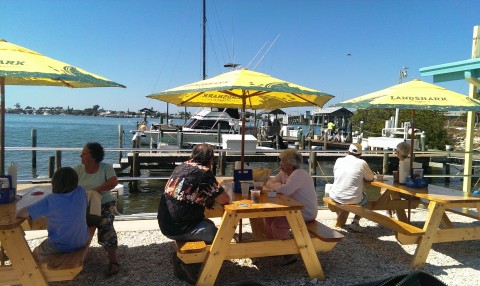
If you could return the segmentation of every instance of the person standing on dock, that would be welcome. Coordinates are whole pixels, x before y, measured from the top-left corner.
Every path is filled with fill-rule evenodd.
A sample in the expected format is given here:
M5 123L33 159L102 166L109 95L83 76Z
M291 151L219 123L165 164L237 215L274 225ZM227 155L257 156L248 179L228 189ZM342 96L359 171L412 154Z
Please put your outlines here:
M333 139L333 135L335 128L335 124L331 121L329 121L327 125L327 136L328 140L332 140Z
M230 203L230 197L218 183L212 170L214 155L213 146L206 144L199 144L193 148L191 158L175 168L165 187L165 191L160 200L157 217L160 229L163 235L173 240L180 241L203 241L208 244L212 243L217 232L217 228L213 222L204 216L205 208L212 208L215 202L224 205ZM201 264L202 263L188 264L183 263L177 256L176 252L172 252L171 259L175 276L192 284L196 283Z
M337 159L334 166L334 182L330 190L330 198L336 202L342 204L352 204L366 206L368 202L368 197L364 190L364 181L371 182L374 178L374 174L365 160L360 159L362 152L362 145L355 143L350 145L347 155L345 157ZM362 232L362 228L359 224L360 216L355 215L349 227L349 229L355 232Z
M103 246L108 254L109 264L106 274L110 276L118 273L120 267L117 258L117 251L118 245L117 234L114 228L114 213L116 204L116 200L111 192L119 183L112 165L102 162L105 155L104 150L100 143L96 142L89 142L84 147L81 154L81 164L76 165L74 168L78 175L79 179L79 185L88 191L95 191L101 194L101 214L102 218L97 228L98 243Z

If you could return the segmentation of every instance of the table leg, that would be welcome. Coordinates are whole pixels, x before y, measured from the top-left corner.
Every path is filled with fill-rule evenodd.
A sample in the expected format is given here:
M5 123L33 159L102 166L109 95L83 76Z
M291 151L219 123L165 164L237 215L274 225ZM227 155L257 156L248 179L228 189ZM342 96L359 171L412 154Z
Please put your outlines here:
M204 285L214 285L220 269L225 258L229 250L229 246L234 234L240 219L235 215L229 214L225 212L222 218L222 222L220 227L211 246L210 251L207 256L205 263L198 279L196 283L197 286Z
M263 218L250 218L250 224L252 229L252 233L255 241L261 241L265 240L264 222Z
M8 230L0 230L0 240L18 276L18 279L22 285L48 285L46 279L33 257L30 249L24 237L24 233L20 226L16 228Z
M418 245L415 251L414 257L410 265L411 268L424 268L428 255L433 243L435 236L436 232L439 228L445 209L444 205L431 201L430 202L428 208L429 212L424 226L425 234L420 237Z
M297 246L302 259L304 263L310 278L316 278L320 280L325 280L325 276L311 239L303 218L300 211L290 211L286 216L288 221Z

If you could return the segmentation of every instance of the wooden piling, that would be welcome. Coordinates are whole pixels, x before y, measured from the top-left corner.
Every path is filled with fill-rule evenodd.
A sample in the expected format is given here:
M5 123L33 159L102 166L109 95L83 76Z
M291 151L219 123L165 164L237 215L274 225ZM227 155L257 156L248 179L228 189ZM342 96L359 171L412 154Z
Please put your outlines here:
M37 131L36 129L32 129L31 132L31 144L33 148L37 146ZM32 169L36 169L37 167L37 161L36 150L32 150Z
M310 175L314 176L315 174L316 176L317 166L317 153L311 150L309 158L310 164ZM314 184L316 187L316 179L314 179Z
M118 125L118 146L120 149L123 148L123 125ZM119 151L118 158L118 163L122 163L121 162L123 156L122 151Z
M57 170L62 167L62 162L61 164L62 158L62 151L58 150L56 151L55 160L55 170Z
M326 131L324 134L324 139L323 150L327 150L328 140L328 134Z
M388 171L389 155L386 151L383 155L383 161L382 170L382 174L387 174Z
M54 173L55 165L55 156L49 156L48 167L48 174L49 178L52 178Z

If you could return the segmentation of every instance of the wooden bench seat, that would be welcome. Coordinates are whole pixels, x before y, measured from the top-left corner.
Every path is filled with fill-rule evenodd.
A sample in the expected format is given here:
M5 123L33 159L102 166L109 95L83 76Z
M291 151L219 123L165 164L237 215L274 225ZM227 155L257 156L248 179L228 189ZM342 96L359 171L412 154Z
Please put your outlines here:
M46 262L41 264L40 266L46 278L49 282L58 281L73 280L83 269L83 264L89 247L92 239L96 230L94 226L89 227L90 235L88 242L84 247L76 251L68 253L64 253L53 255Z
M452 209L447 209L447 211L457 214L469 217L475 219L480 219L480 214L477 212L473 210L469 209L455 208L450 208Z
M175 241L177 249L177 252L184 254L193 253L197 253L201 252L206 251L207 247L206 243L203 241Z
M318 221L315 221L317 220L306 223L307 228L310 234L314 237L316 237L323 241L328 242L339 242L343 240L344 236L344 235L335 230L334 230Z
M325 197L323 200L330 210L338 212L340 218L341 215L341 220L337 220L337 224L341 221L344 224L349 213L353 213L367 219L377 223L398 233L408 236L421 236L426 232L422 229L404 222L394 219L390 218L386 216L369 209L363 207L358 205L345 205L334 202L332 199ZM336 225L341 228L344 225Z

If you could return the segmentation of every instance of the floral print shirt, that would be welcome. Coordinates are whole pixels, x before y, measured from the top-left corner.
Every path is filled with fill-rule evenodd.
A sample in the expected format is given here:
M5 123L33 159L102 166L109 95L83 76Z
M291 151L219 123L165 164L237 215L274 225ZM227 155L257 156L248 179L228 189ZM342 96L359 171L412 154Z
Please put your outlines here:
M185 233L200 223L204 218L204 214L205 208L212 208L215 202L215 198L224 191L217 181L213 173L208 167L189 161L188 161L175 168L165 187L165 191L161 200L158 213L159 224L162 231L165 235L180 235Z

